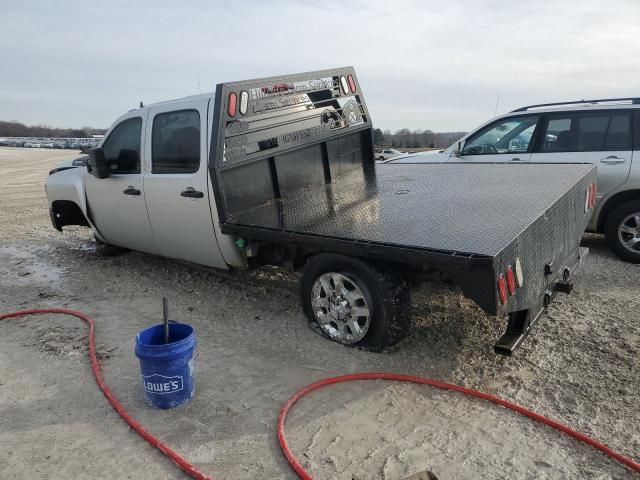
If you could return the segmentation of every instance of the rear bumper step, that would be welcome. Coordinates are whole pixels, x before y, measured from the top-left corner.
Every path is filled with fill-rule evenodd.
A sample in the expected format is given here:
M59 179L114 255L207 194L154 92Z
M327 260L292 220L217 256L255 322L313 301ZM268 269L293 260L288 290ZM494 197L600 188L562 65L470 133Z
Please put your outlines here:
M496 343L494 347L494 353L502 355L511 356L524 340L533 326L544 312L544 306L540 305L539 307L521 311L510 313L507 328L505 332Z

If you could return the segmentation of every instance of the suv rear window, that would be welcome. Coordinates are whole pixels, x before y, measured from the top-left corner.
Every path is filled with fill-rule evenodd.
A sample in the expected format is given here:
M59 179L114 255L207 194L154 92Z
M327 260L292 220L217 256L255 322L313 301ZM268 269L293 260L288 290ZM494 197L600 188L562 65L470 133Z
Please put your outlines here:
M200 161L200 118L198 110L183 110L157 114L153 120L152 139L152 173L156 174L181 173L194 173L199 169Z
M589 112L554 114L548 117L547 126L543 135L542 152L582 152L631 150L631 113L624 112Z

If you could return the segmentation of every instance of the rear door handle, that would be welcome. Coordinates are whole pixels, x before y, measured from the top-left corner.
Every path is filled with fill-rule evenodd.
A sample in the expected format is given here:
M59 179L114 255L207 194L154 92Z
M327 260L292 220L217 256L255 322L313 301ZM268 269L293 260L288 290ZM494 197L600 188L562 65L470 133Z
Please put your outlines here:
M141 191L132 186L130 186L124 190L123 193L126 195L130 195L137 196L141 195Z
M610 164L624 163L626 160L625 158L621 158L614 155L612 155L600 160L601 163Z
M515 157L507 161L510 162L519 163L523 163L527 160L524 160L518 157Z
M200 191L196 191L193 187L189 187L182 191L180 195L184 197L191 198L203 198L204 194Z

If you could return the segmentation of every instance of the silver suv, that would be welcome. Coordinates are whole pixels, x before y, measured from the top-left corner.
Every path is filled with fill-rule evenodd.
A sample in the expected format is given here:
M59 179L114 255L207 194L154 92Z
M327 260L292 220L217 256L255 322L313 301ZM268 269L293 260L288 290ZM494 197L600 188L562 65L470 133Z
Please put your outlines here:
M598 173L596 204L587 231L603 233L613 252L626 261L640 264L640 98L617 98L613 99L587 100L527 106L490 120L445 150L435 153L416 154L393 159L390 163L455 162L576 163L592 163L597 165Z

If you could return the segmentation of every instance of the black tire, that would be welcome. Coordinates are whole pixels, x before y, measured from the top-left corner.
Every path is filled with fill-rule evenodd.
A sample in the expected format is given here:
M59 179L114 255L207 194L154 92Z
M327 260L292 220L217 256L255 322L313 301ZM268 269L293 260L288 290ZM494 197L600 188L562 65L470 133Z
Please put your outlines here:
M637 253L630 251L622 242L618 233L622 223L629 215L636 214L640 215L640 200L635 200L617 206L608 216L605 222L604 231L605 237L612 251L620 258L628 262L637 264L640 263L640 246ZM639 229L635 235L640 235ZM640 229L640 224L635 227Z
M319 325L312 308L312 291L314 283L323 273L334 272L343 275L356 285L367 298L370 312L370 323L365 336L360 341L346 345L379 352L398 343L410 332L410 293L408 285L402 275L387 266L373 265L356 258L335 254L319 254L309 260L303 273L301 285L301 298L303 309L313 328L327 338L335 341Z

